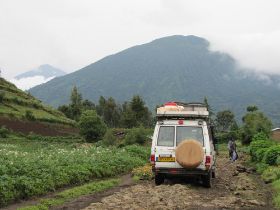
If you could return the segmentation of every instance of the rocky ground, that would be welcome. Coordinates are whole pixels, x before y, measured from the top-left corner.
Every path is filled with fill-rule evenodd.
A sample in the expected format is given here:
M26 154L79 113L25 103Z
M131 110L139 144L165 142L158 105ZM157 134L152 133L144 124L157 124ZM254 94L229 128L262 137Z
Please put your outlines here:
M167 180L163 185L157 186L151 181L144 181L131 186L120 188L119 191L113 193L97 199L83 210L104 209L266 209L273 209L271 201L271 194L270 190L255 173L253 169L243 166L244 159L245 157L240 154L240 158L236 163L231 163L226 156L226 153L219 155L218 159L216 177L214 180L214 186L210 189L204 188L197 182L177 179L175 180Z

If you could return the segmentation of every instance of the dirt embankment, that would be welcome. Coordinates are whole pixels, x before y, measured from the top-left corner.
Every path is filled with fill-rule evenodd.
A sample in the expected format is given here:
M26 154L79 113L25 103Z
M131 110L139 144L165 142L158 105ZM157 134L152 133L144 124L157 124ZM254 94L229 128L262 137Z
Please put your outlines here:
M226 156L226 154L221 154L218 159L217 168L217 176L214 180L214 186L210 189L204 188L197 182L185 180L167 180L163 185L155 186L153 182L143 182L133 186L123 188L119 191L109 196L104 197L98 201L94 200L92 204L83 210L104 209L208 209L265 209L263 210L273 209L270 190L260 179L255 173L253 169L247 168L242 165L243 160L242 154L238 162L234 163L231 163ZM63 209L68 209L65 205Z
M28 134L31 132L41 135L46 136L64 136L76 134L78 133L78 129L73 127L55 124L45 123L34 121L23 121L15 119L11 119L6 117L0 117L0 126L4 126L10 130L17 132L23 133L24 134Z

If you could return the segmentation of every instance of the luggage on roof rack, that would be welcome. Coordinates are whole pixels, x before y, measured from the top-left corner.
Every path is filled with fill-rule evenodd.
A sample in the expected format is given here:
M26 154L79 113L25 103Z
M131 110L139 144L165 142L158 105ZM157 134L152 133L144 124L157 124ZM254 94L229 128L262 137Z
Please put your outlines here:
M156 114L157 118L207 118L209 117L209 113L206 105L201 103L192 103L174 102L168 102L161 107L157 108L157 112Z

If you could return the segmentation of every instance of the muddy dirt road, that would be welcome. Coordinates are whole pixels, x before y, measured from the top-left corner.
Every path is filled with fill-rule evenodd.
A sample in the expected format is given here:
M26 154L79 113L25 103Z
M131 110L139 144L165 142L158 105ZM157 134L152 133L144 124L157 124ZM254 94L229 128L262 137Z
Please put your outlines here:
M95 197L94 201L87 207L83 210L104 209L263 209L267 210L273 208L271 201L271 193L267 186L261 181L260 177L255 174L253 170L242 165L244 158L242 155L237 163L230 163L225 154L220 154L218 159L217 168L217 176L214 180L214 186L210 189L202 187L199 183L193 182L188 182L185 180L167 180L163 185L157 186L154 185L153 181L144 181L137 184L121 188L117 191L111 193L111 195L107 195ZM62 209L71 209L75 208L75 201L70 208L65 207Z

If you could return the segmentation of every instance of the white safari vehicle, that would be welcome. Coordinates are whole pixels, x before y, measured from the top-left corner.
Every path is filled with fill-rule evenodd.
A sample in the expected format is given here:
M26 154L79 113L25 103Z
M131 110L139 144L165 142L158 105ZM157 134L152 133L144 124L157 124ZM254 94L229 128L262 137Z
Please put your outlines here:
M216 159L214 146L213 127L210 126L209 119L209 113L206 106L200 103L191 103L169 102L157 109L157 122L153 135L150 160L152 164L153 171L155 175L155 184L158 185L163 183L166 177L179 176L186 176L184 177L194 176L202 180L203 185L210 188L212 184L212 178L215 178L215 163Z

